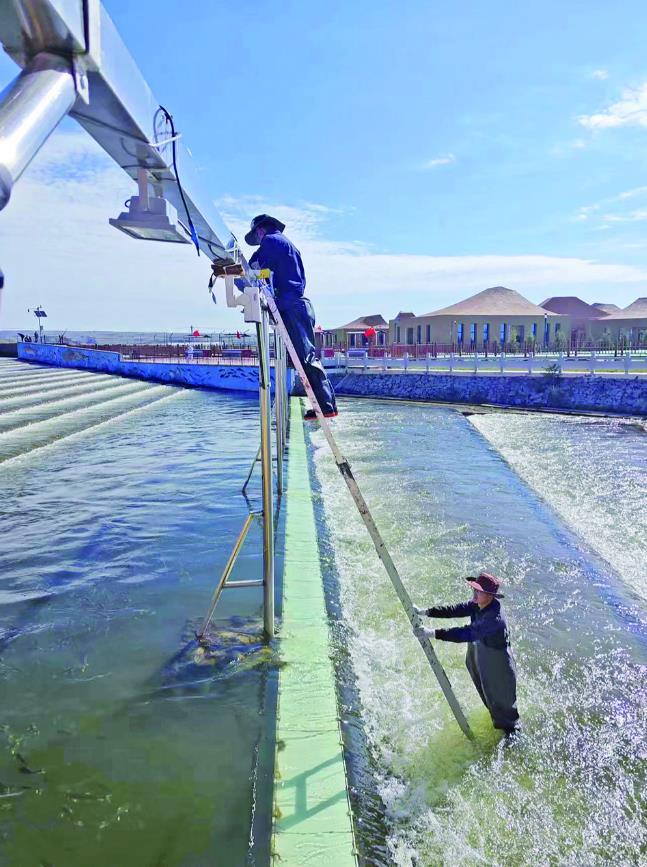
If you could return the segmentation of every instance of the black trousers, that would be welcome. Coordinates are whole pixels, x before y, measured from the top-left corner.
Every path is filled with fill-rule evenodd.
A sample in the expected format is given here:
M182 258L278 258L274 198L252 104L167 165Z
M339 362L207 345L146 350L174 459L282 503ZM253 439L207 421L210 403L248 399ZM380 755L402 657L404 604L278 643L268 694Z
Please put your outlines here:
M315 318L313 307L308 299L304 297L295 299L283 304L277 298L277 306L300 361L321 408L324 413L336 412L336 405L334 390L328 378L320 361L316 358L314 330Z
M514 731L519 725L519 715L517 709L516 682L516 669L514 659L509 648L499 649L489 648L480 641L468 643L466 665L475 686L483 702L490 713L494 727L506 731Z

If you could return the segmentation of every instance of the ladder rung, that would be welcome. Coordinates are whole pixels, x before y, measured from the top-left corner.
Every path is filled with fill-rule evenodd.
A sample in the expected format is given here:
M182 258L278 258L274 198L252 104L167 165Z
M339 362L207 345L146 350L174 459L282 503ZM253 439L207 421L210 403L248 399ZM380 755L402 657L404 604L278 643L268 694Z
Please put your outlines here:
M236 588L243 587L252 587L263 586L264 582L262 579L256 579L254 580L241 580L228 582L223 586L223 590Z

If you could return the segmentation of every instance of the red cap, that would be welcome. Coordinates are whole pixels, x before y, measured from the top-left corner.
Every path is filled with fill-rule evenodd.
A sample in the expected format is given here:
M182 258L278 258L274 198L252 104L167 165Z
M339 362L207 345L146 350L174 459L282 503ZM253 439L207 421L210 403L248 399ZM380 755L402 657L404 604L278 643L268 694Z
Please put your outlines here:
M465 579L469 585L473 588L492 595L498 598L503 598L503 596L499 591L502 583L500 579L489 573L485 572L481 572L477 578L468 577Z

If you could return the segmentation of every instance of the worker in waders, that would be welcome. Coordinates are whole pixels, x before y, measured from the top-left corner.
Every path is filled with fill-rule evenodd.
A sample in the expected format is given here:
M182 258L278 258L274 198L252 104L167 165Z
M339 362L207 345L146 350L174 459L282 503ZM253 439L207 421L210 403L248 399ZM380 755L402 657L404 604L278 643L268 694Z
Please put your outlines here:
M520 723L517 707L515 662L510 647L508 628L499 599L504 598L500 592L501 580L483 571L477 578L465 578L473 590L473 597L471 601L449 606L440 606L423 609L413 606L418 615L439 618L471 617L471 625L441 629L431 629L419 624L413 628L416 635L451 642L468 642L466 665L475 686L492 719L494 727L510 734L518 730Z
M273 273L273 285L276 304L297 354L323 413L326 418L332 418L338 415L334 391L321 363L316 357L314 332L315 316L311 302L304 295L306 279L300 252L283 233L285 225L277 219L266 214L260 214L252 220L250 230L245 237L246 244L259 247L248 262L253 269L270 269ZM216 276L226 272L231 273L230 266L220 266L214 262L213 269ZM317 419L314 410L310 408L304 416L307 420Z

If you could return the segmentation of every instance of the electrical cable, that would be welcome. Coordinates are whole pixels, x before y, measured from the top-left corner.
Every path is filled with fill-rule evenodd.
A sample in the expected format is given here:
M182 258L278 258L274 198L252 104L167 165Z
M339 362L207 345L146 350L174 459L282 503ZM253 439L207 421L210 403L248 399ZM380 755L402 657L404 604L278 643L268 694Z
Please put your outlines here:
M185 210L190 230L190 235L199 257L200 254L200 247L197 232L189 211L180 179L177 163L176 146L177 136L172 116L162 105L158 106L165 116L171 127L172 163L178 188Z

